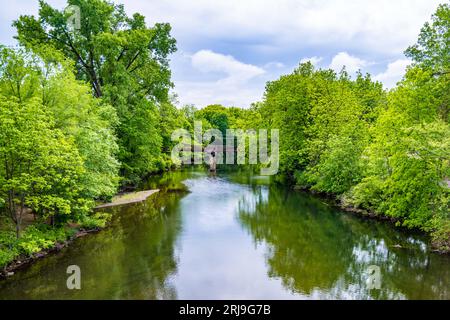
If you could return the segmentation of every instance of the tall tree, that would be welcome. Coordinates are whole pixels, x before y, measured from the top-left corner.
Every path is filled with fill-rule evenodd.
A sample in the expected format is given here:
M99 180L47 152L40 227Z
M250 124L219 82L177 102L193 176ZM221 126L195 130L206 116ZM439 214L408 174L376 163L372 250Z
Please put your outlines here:
M0 158L4 160L0 173L1 188L0 197L6 205L7 210L19 229L22 215L25 207L31 208L39 216L59 221L76 220L91 209L94 199L111 197L116 191L118 182L118 162L115 157L118 147L112 130L116 120L115 109L92 96L87 85L75 79L70 63L62 58L60 54L49 48L41 48L39 57L27 51L2 48L0 52L0 82L1 112Z
M435 84L433 89L428 96L435 98L435 105L438 105L441 118L445 121L450 122L450 4L441 4L432 17L432 22L426 22L421 31L417 43L406 50L405 54L413 60L415 65L429 72L428 78L422 80L422 84L426 84L427 81Z
M66 220L74 213L80 213L80 210L88 209L86 200L79 197L83 187L79 183L78 177L83 174L84 169L82 159L72 141L66 139L61 131L55 128L51 116L37 99L33 99L20 103L0 95L0 153L2 157L0 169L0 197L6 201L6 212L16 226L17 237L19 237L22 221L26 207L30 208L44 218L50 218L55 221L54 217Z
M118 5L102 0L68 0L68 5L77 6L80 10L80 30L72 30L66 21L71 14L53 8L48 4L40 0L39 19L32 16L21 16L14 24L18 32L17 38L21 44L34 49L43 44L52 46L74 61L77 71L77 78L90 82L95 97L102 97L116 108L120 123L117 131L120 147L119 157L122 162L122 174L129 180L135 180L155 169L155 162L160 155L161 141L157 128L158 122L158 105L168 101L168 91L172 87L168 56L176 50L176 42L170 35L171 28L169 24L156 24L152 27L147 27L144 16L136 13L131 18L126 15L123 5Z

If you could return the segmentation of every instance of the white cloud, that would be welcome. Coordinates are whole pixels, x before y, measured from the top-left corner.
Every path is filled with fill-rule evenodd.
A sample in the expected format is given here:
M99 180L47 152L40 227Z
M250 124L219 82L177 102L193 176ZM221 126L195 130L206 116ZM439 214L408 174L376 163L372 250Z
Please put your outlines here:
M323 59L323 57L322 57L312 56L314 57L309 57L301 59L300 62L301 63L305 63L309 61L310 62L311 62L316 68Z
M254 45L281 51L285 48L300 48L310 45L332 44L342 50L347 47L362 48L370 52L398 53L414 42L423 23L428 20L439 4L446 0L365 0L276 0L220 0L216 1L204 0L189 1L185 0L165 0L153 1L131 0L113 0L117 3L123 3L128 13L139 12L147 17L148 23L161 22L171 22L174 33L179 41L190 43L207 39L255 39ZM16 19L21 14L36 14L38 7L37 0L17 0L2 8L0 28L6 34L8 29L13 30L10 26L12 19ZM60 8L64 7L66 0L48 0L49 3Z
M208 50L201 50L190 56L192 67L196 70L206 74L215 74L216 78L218 72L220 77L217 79L205 81L178 81L176 84L176 91L182 104L194 104L201 107L211 104L222 104L228 106L235 106L248 107L251 103L260 99L261 95L259 85L267 80L265 79L260 79L253 83L249 82L267 73L264 69L254 65L244 63L236 59L230 55L225 55Z
M234 106L246 108L254 102L261 100L261 88L252 84L243 86L233 85L229 83L225 84L218 81L214 82L205 82L180 81L176 83L175 91L178 93L179 103L182 105L189 104L193 104L201 108L213 104L220 104L226 106ZM262 82L262 86L264 86L264 82Z
M266 81L276 79L280 74L292 71L288 66L296 66L301 57L309 57L315 65L328 66L320 57L328 60L331 54L342 52L332 59L331 66L338 72L345 63L350 74L358 69L377 74L376 78L391 87L401 77L404 61L403 51L410 45L416 42L420 29L436 9L438 4L449 0L276 0L213 0L163 0L153 1L131 0L112 0L117 3L123 3L128 14L138 12L144 15L148 24L152 25L156 22L169 22L172 26L172 33L177 40L179 52L172 57L173 80L182 103L192 102L201 105L217 102L244 106L262 97ZM13 29L10 23L21 14L36 14L38 10L37 0L17 0L11 2L0 11L0 43L12 44ZM62 9L66 4L66 0L46 0L52 5ZM192 56L184 57L179 51L197 52L195 64ZM395 61L386 66L385 61ZM207 47L210 51L198 51ZM214 101L206 101L207 96ZM224 55L214 53L221 51Z
M400 59L388 64L386 71L379 74L374 77L374 80L380 81L388 88L393 88L397 83L397 82L401 80L405 73L406 68L411 64L411 60L407 59Z
M333 58L329 67L329 68L335 70L333 71L339 72L341 71L344 66L346 70L350 75L351 75L365 67L369 65L369 63L368 62L357 57L351 55L346 52L340 52Z
M233 57L229 55L225 55L213 52L209 50L202 50L195 53L192 57L192 65L201 72L209 73L207 72L223 72L228 76L220 81L224 82L228 82L232 83L245 82L257 76L265 73L265 70L256 66L250 64L246 64L237 60Z
M28 0L16 0L8 2L4 1L2 3L2 7L0 11L0 43L4 45L15 45L16 41L12 38L16 33L14 28L12 26L12 22L18 19L20 15L37 15L38 13L39 5L38 1ZM58 8L64 8L65 5L67 5L65 0L48 0L47 3Z
M124 3L129 12L136 11L146 14L149 22L163 21L172 23L176 37L193 43L201 39L253 39L255 47L269 47L280 50L291 48L299 49L308 45L331 45L341 48L362 48L368 52L398 53L414 42L421 27L430 17L442 0L382 0L372 1L350 0L245 0L224 0L220 1L200 0L193 1L177 0L146 1L136 0L116 0Z
M272 61L274 62L270 62L264 65L264 69L281 68L285 67L286 66L282 63L277 61Z

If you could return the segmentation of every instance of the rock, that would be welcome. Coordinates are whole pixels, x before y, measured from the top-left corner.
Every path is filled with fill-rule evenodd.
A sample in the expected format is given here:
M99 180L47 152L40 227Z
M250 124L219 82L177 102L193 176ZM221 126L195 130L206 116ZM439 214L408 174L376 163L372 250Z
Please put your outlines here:
M76 238L78 238L86 236L86 235L89 233L85 231L81 231L76 234Z
M14 272L7 272L6 275L6 277L10 277L14 275Z

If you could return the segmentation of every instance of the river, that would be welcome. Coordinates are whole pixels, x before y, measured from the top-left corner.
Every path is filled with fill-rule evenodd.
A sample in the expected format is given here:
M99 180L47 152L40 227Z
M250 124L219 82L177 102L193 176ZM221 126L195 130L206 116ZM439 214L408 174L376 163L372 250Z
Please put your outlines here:
M150 180L141 188L161 188L161 192L150 197L146 202L108 209L113 215L111 226L102 232L77 239L73 244L57 253L36 262L0 283L0 299L450 299L450 257L430 252L428 241L423 235L398 230L388 223L365 219L340 211L324 199L271 184L269 178L250 175L244 172L222 173L212 176L198 170L168 173ZM81 290L67 290L67 267L71 265L78 265L81 271ZM371 266L379 269L379 288L371 288L369 270Z

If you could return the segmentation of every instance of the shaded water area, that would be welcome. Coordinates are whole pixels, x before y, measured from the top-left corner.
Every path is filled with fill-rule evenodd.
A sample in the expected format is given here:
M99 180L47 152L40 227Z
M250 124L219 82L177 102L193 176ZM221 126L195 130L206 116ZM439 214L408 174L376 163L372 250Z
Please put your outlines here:
M30 266L8 279L0 282L0 299L450 299L450 257L431 253L426 238L420 235L399 231L387 223L363 219L340 211L322 199L272 184L266 177L253 176L242 172L222 173L212 176L200 171L172 172L152 179L142 189L161 188L161 192L150 197L146 202L109 209L114 215L111 227L99 233L78 239L69 247ZM81 267L81 290L67 290L67 268L70 264ZM367 284L369 266L379 266L381 273L380 289L370 289Z

